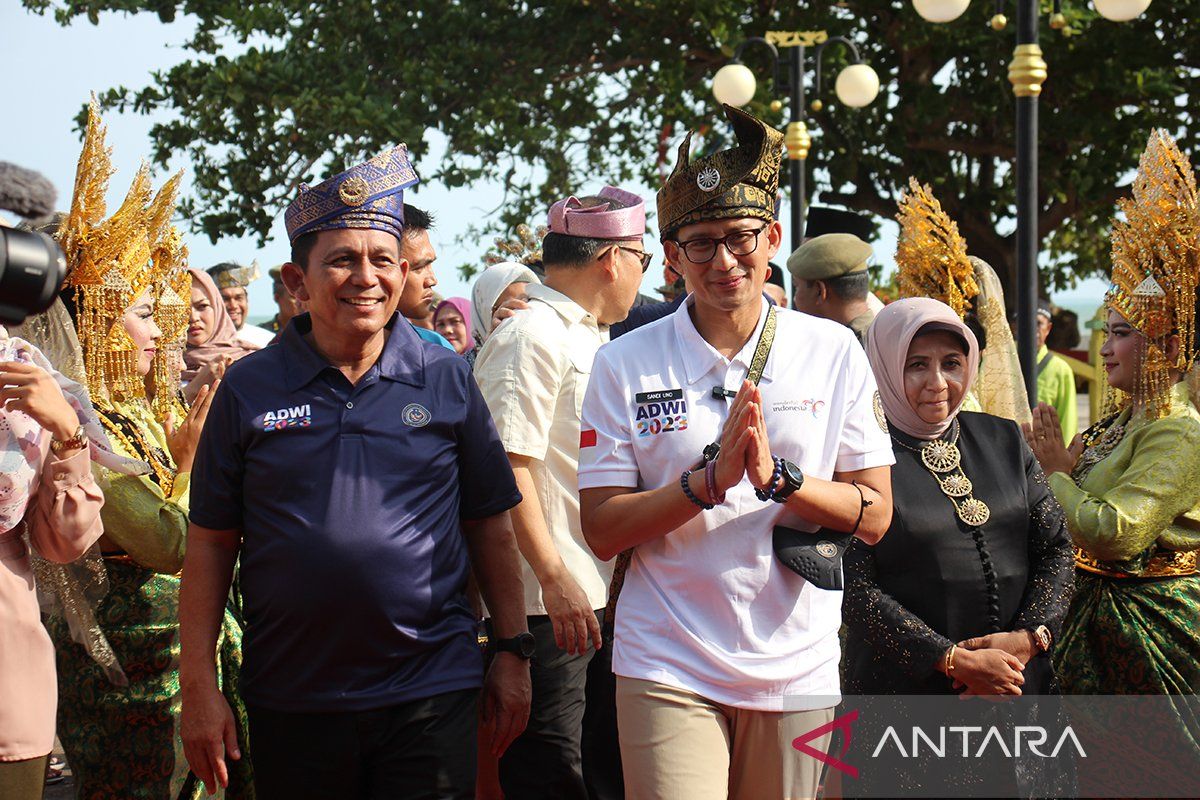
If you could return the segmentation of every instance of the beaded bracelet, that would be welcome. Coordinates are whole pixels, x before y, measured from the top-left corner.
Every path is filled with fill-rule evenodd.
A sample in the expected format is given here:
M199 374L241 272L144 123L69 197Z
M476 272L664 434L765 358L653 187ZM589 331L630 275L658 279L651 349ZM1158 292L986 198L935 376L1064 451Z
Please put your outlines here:
M772 456L774 467L771 477L767 485L768 489L755 488L755 494L758 499L765 502L771 500L775 492L775 488L781 479L782 473L782 459Z
M689 478L694 470L686 470L681 474L680 483L683 492L689 501L705 510L711 510L714 506L703 502L691 491L689 484Z

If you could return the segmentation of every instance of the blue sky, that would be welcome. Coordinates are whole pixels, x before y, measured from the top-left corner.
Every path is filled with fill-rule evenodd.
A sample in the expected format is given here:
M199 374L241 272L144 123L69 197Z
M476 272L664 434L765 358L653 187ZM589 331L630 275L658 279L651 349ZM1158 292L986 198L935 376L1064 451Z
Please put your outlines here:
M70 27L61 27L50 17L27 13L15 0L0 5L0 72L5 76L4 123L0 125L0 159L42 172L58 188L60 209L68 205L81 141L72 120L91 94L114 86L141 87L149 83L151 71L169 67L188 56L183 47L194 25L187 17L166 25L153 14L128 15L104 14L96 27L79 17ZM497 185L485 184L451 191L435 185L422 186L411 201L433 212L439 221L434 239L439 251L438 291L445 296L469 295L469 286L457 276L457 264L480 260L491 244L490 239L474 244L456 242L459 237L503 202L503 190ZM119 202L141 160L150 154L149 133L154 117L110 112L105 116L116 173L110 187L110 205ZM203 267L230 260L246 263L256 258L263 269L287 260L288 248L280 212L266 244L260 247L254 239L226 237L214 244L203 236L187 235L193 265ZM1104 283L1093 279L1055 297L1055 301L1089 317L1099 303ZM269 281L264 278L250 288L251 318L265 318L274 313ZM888 221L874 244L875 260L890 269L894 264L896 225ZM662 260L659 256L648 272L642 288L649 294L661 283ZM182 158L171 167L185 169L184 192L191 191L188 164ZM653 203L653 189L643 186L629 186ZM428 139L434 145L428 159L441 158L436 134ZM597 190L606 182L598 175L594 186L581 186L581 194ZM659 244L647 236L645 247L661 257ZM155 183L161 183L169 173L159 170ZM781 219L789 219L786 204Z

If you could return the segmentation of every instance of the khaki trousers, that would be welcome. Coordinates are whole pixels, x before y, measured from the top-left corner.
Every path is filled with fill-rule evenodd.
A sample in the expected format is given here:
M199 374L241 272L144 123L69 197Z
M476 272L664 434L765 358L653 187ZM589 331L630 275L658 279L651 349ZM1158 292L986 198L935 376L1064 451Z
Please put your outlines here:
M815 797L823 764L791 747L794 738L833 720L834 708L792 712L771 712L747 710L714 703L695 694L658 683L617 676L616 696L619 734L627 800L797 800ZM809 743L819 751L827 750L830 734Z

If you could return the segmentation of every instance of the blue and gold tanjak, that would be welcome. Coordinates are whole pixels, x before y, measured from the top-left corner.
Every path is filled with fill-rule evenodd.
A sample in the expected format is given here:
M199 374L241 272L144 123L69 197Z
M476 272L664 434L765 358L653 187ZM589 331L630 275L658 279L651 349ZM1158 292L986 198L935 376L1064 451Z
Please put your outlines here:
M301 185L299 194L289 206L285 214L285 222L290 242L311 232L344 228L377 229L401 237L403 230L403 191L419 183L406 146L402 144L311 187Z

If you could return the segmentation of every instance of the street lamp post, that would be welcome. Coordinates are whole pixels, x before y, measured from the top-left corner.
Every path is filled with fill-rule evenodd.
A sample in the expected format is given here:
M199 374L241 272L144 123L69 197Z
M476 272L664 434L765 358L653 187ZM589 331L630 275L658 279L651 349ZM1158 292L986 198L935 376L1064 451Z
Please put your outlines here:
M1038 182L1038 98L1048 73L1038 42L1039 0L1016 0L1016 48L1007 74L1016 98L1016 264L1017 348L1027 392L1032 406L1037 404L1036 368L1039 237L1037 231L1039 219ZM954 21L967 9L970 0L913 0L914 9L928 21L938 23ZM1149 7L1151 0L1093 0L1097 12L1111 21L1128 21L1138 16ZM1002 30L1007 23L1003 14L1004 0L995 0L996 13L991 20L993 29ZM1054 0L1051 27L1062 28L1061 0Z
M812 142L806 123L807 112L806 97L807 89L805 67L806 48L815 46L816 71L815 90L820 93L822 59L825 47L834 42L844 44L850 51L853 63L841 71L835 83L835 93L843 104L852 107L864 107L874 100L879 91L879 80L873 69L863 62L855 44L843 36L829 37L825 31L785 32L771 31L764 37L752 37L738 44L730 63L722 67L714 76L713 93L718 101L736 106L744 105L754 98L756 83L753 73L741 63L741 55L749 44L763 44L773 53L772 73L775 84L779 85L780 69L784 64L778 48L787 48L787 86L792 119L787 128L785 142L790 162L791 225L792 249L798 248L802 240L806 205L806 162ZM814 111L821 110L821 102L818 98L811 103ZM772 105L776 111L780 107L776 100Z

